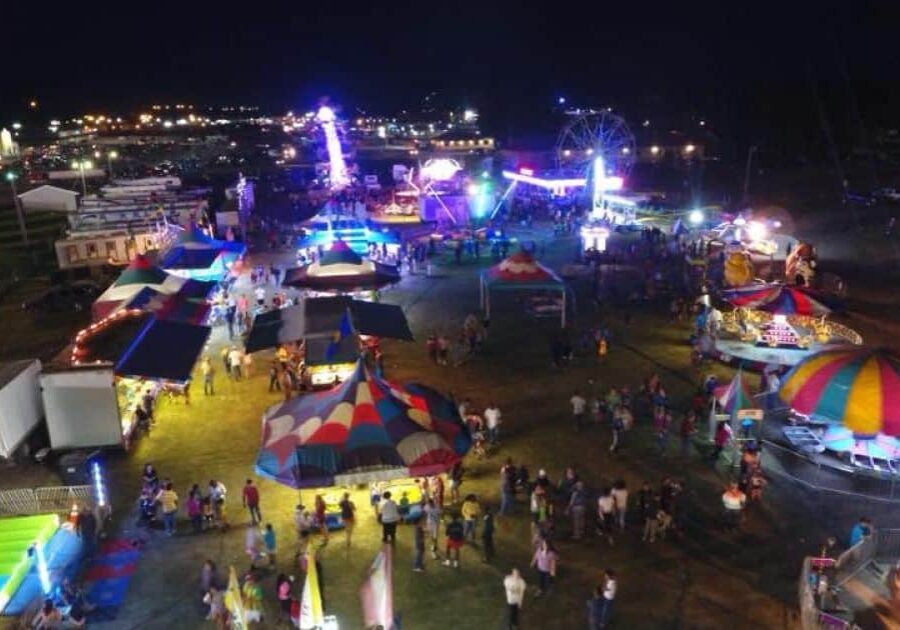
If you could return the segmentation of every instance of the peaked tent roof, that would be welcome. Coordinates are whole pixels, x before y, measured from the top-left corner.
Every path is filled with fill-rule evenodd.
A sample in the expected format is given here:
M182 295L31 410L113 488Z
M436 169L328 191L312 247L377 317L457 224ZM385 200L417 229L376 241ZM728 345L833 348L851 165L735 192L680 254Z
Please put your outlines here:
M148 285L156 285L161 284L170 276L163 269L155 265L145 255L137 255L122 272L113 284L113 286L118 287L137 284Z
M491 288L515 288L520 286L524 287L539 288L543 287L554 288L559 288L564 284L561 278L553 271L539 262L530 254L526 252L517 252L482 273L485 281Z
M286 286L301 287L323 290L352 290L377 289L400 280L398 268L368 260L364 260L342 240L337 240L327 252L317 261L299 268L288 269L282 284Z
M255 466L259 474L295 488L322 487L441 473L451 468L470 448L471 438L453 403L433 390L421 385L398 386L374 377L360 360L353 375L341 385L329 391L292 399L269 409L264 416L261 446Z

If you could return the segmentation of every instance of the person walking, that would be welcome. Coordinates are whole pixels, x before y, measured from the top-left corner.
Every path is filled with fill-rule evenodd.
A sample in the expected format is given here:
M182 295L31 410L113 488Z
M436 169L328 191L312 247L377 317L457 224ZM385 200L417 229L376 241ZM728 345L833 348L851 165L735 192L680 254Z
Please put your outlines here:
M572 408L573 422L576 433L580 431L584 421L584 417L587 405L586 399L581 395L579 390L577 388L570 400L570 404Z
M208 355L205 355L201 363L201 373L204 385L204 395L214 395L214 379L215 371L211 361Z
M463 479L464 472L461 461L457 461L454 465L449 474L450 495L451 501L454 505L460 502L460 492L459 492Z
M277 543L275 531L271 523L267 523L263 532L263 541L266 554L268 557L270 566L274 566L277 561Z
M208 498L212 506L214 516L214 520L217 525L226 526L225 517L225 502L227 490L224 484L215 480L210 480L208 487Z
M573 540L580 540L584 535L587 497L584 489L584 485L582 481L577 481L570 496L567 510L572 520L572 526L573 530L572 537Z
M625 408L621 405L617 405L612 414L612 441L609 450L610 453L616 453L622 444L625 428Z
M627 512L628 494L626 483L623 479L618 479L614 484L612 491L615 507L615 517L620 529L625 530Z
M96 545L97 535L97 520L93 512L88 505L84 505L79 510L76 525L76 530L81 539L85 549L85 556L89 558L92 556Z
M256 525L252 523L247 525L247 528L245 534L245 550L250 560L250 571L253 571L256 567L256 563L260 556L260 534Z
M192 530L196 535L202 531L202 509L201 500L199 496L199 492L194 492L190 492L186 501L186 512L189 520L192 526Z
M608 626L612 615L613 603L617 593L617 580L615 572L608 567L605 572L602 587L603 604L600 619L600 628L604 628Z
M746 503L746 494L740 490L737 483L730 483L728 487L722 495L722 500L725 516L725 528L733 531L739 527L744 507Z
M588 626L589 630L601 630L603 626L602 622L604 605L603 590L602 585L597 585L594 590L593 595L587 603L588 613Z
M598 519L597 534L600 536L605 536L610 545L614 545L613 532L615 517L615 500L609 487L603 489L597 501L598 513Z
M490 508L485 506L484 515L482 518L482 531L481 535L482 545L482 561L489 564L495 555L494 544L494 517Z
M513 463L511 458L508 458L505 465L500 469L500 481L501 501L499 511L499 515L505 515L512 507L514 501L517 470Z
M519 626L519 618L523 603L525 593L527 589L527 585L517 568L512 568L511 572L504 578L503 583L506 595L507 609L507 630L518 630Z
M539 543L531 562L531 566L537 570L538 574L538 589L536 596L541 596L549 589L556 575L557 565L557 554L546 538L542 538Z
M355 505L350 498L350 494L345 492L342 499L339 504L341 519L344 525L346 540L346 549L350 549L352 536L355 524L355 513L356 509Z
M235 346L232 345L228 353L228 362L231 376L233 380L237 381L241 380L241 371L243 360L242 352Z
M242 491L242 505L249 511L252 525L261 524L262 520L261 514L259 506L260 502L260 497L258 488L254 485L252 479L247 479L244 487Z
M495 403L491 402L484 411L484 417L486 425L489 443L494 445L498 442L499 436L499 427L501 423L502 413Z
M478 502L477 497L473 494L468 494L465 498L460 510L464 523L464 537L469 540L474 541L476 536L477 520L481 514L481 508Z
M174 492L172 482L167 482L162 490L161 489L156 498L162 508L164 527L167 536L172 536L175 532L175 520L177 512L178 502L178 495Z
M400 515L398 506L391 497L391 491L386 491L383 495L383 499L379 506L379 516L382 526L382 542L385 543L389 542L393 545L396 541L396 531L397 525L400 520Z
M454 514L451 521L447 525L445 530L446 544L446 557L443 564L449 567L459 568L460 562L460 551L465 543L465 534L463 524L460 520L458 515Z
M442 510L433 499L428 499L423 509L425 523L429 537L431 540L431 553L433 560L438 558L437 552L440 522L441 522Z
M419 518L414 525L414 549L415 553L413 567L413 572L424 572L424 567L425 541L426 531L425 533L424 519Z

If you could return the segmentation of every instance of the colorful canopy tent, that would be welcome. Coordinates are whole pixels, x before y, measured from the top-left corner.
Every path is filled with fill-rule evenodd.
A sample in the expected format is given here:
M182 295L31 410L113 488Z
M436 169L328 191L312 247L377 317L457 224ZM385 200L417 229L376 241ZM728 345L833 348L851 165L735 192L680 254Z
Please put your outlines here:
M163 269L151 263L149 259L142 255L137 255L112 285L97 298L92 307L92 319L97 320L104 318L124 302L131 299L147 286L161 293L168 294L174 294L185 284L186 279L166 273Z
M246 350L252 352L304 339L332 338L349 308L351 326L358 334L412 341L413 337L403 312L399 306L353 300L348 297L306 298L298 305L261 314L255 318L245 344Z
M841 423L857 435L875 435L879 433L895 437L900 436L900 357L888 350L863 347L826 349L801 361L783 379L780 394L783 401L801 413L815 415Z
M831 309L807 291L801 288L779 284L758 283L740 287L725 289L722 294L725 300L737 307L762 311L774 314L791 315L820 316L829 314Z
M190 298L191 292L180 291L172 295L164 294L150 287L144 287L141 291L115 309L114 313L123 310L141 310L154 314L158 319L178 321L200 325L205 322L210 310L211 306L205 299Z
M717 387L714 391L714 396L724 413L733 414L742 409L749 409L755 406L748 382L744 377L742 370L739 370L735 376L729 384Z
M480 280L480 296L481 306L488 318L490 318L490 291L495 290L513 291L518 290L541 291L560 291L562 303L561 314L561 325L564 329L566 322L566 285L557 274L534 259L530 253L519 252L510 256L494 266L481 273Z
M471 444L471 437L454 404L430 388L415 384L399 386L377 378L360 361L351 377L334 389L293 399L269 409L263 417L262 442L256 465L258 474L296 488L323 487L438 474L449 469L465 455Z
M235 261L245 254L246 246L241 243L217 240L208 236L194 224L180 234L175 244L162 256L161 267L172 274L189 278L205 280L221 280Z
M183 382L189 379L194 366L205 346L211 331L209 327L159 319L148 312L133 309L119 312L94 324L77 335L71 358L72 365L83 365L97 362L112 364L114 373L119 376L136 377Z
M399 281L400 275L396 267L362 259L360 255L353 251L344 241L339 240L317 261L299 268L287 269L283 283L284 287L307 288L322 291L349 292L364 290L376 290Z

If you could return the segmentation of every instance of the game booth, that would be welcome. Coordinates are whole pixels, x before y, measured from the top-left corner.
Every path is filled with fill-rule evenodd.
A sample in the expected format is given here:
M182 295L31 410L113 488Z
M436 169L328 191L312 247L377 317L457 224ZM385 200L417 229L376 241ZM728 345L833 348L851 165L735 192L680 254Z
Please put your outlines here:
M294 488L323 488L327 507L327 524L329 528L342 527L338 504L344 490L359 484L383 481L383 490L391 490L399 499L406 493L411 507L407 517L411 520L420 515L421 492L414 479L445 473L462 459L471 446L469 430L460 417L454 403L429 387L418 384L399 385L379 378L360 359L349 378L336 388L296 398L270 408L263 416L261 447L256 462L257 474Z
M172 396L185 396L193 368L206 345L211 328L184 322L162 319L150 312L136 309L118 311L79 332L73 344L46 366L40 378L42 396L51 448L55 450L108 446L129 447L146 406L164 392Z
M173 275L191 279L209 281L220 281L233 270L246 253L246 247L243 243L213 239L207 235L198 226L194 225L181 232L173 245L160 258L160 268Z
M783 378L779 393L782 401L790 407L791 413L782 430L784 439L797 450L815 459L818 465L828 465L848 472L886 479L896 479L900 474L900 357L888 350L868 347L842 347L823 350L801 361Z
M352 374L361 351L368 350L374 354L379 349L379 340L385 338L412 341L413 336L400 306L355 300L344 296L332 297L306 298L297 305L261 314L255 318L245 343L246 352L255 352L265 349L282 347L288 353L296 357L305 385L315 388L332 386Z
M722 315L722 324L715 342L715 350L724 357L740 359L759 364L773 364L790 366L821 349L836 345L858 346L863 342L860 335L842 324L828 319L831 309L823 303L817 295L803 288L775 283L756 283L745 286L724 289L721 296L736 308Z
M534 259L530 253L520 252L510 256L499 263L482 272L480 276L480 303L486 317L490 320L491 306L491 295L492 291L517 292L527 292L531 293L526 302L526 309L533 317L560 317L561 327L566 328L566 284L557 274Z
M359 254L352 250L346 242L338 240L316 261L301 267L287 270L282 285L288 287L306 289L325 294L343 294L367 291L376 291L399 281L400 275L397 267L370 260L364 260Z

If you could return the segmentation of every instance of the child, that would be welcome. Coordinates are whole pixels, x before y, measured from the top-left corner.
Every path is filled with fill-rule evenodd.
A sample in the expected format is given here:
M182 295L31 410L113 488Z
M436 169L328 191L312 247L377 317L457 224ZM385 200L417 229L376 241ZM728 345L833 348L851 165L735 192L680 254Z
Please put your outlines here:
M472 433L472 454L480 458L486 457L486 441L484 432L479 429Z
M209 497L203 497L201 508L203 523L203 529L208 529L214 525L214 512L211 501Z
M379 482L370 482L370 503L372 507L373 511L377 517L378 511L378 506L381 499L382 491L382 484Z
M751 501L757 501L761 500L763 489L767 482L764 477L760 468L756 468L750 476L749 485L750 490L749 497Z
M269 558L270 564L273 567L276 563L276 535L270 522L265 525L265 530L263 536L266 552Z

